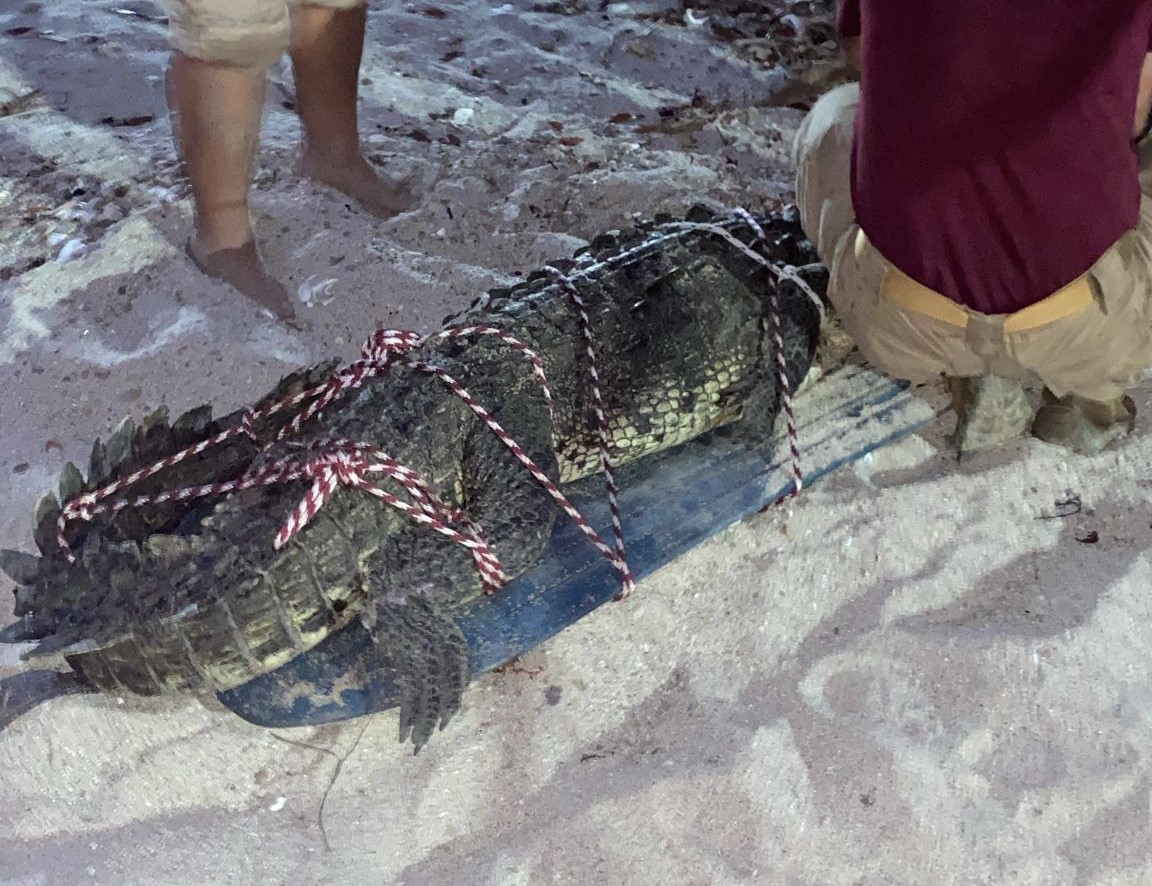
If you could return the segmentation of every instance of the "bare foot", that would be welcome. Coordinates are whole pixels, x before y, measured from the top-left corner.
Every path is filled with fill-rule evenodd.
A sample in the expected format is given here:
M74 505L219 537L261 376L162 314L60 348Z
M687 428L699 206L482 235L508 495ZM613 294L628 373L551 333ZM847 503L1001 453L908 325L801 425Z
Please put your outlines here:
M300 328L293 306L286 290L280 283L268 274L252 240L239 247L218 249L213 251L202 251L192 239L186 244L186 254L206 276L229 284L280 320L295 328Z
M347 163L336 163L305 154L300 164L300 173L309 179L332 187L354 200L369 212L381 218L389 218L414 208L419 202L419 197L411 185L411 178L396 180L381 177L370 163L360 154L355 154L355 159Z

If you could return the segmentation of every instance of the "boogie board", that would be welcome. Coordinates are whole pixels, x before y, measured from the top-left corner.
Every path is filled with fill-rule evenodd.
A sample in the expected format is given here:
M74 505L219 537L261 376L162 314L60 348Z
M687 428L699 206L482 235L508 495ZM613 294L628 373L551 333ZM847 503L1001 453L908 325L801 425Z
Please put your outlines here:
M616 475L629 565L640 580L718 532L778 500L793 484L784 433L760 452L727 438L721 431L619 469ZM539 645L617 595L621 576L566 516L560 514L541 562L493 595L479 598L455 616L468 644L472 675L476 676L507 663ZM355 622L275 671L218 695L222 703L247 721L266 727L293 727L335 722L384 710L397 705L395 685L378 672L363 675L356 665L373 643L365 629ZM935 417L930 406L906 392L906 387L861 366L839 366L795 400L806 483L817 479L917 430ZM608 539L609 513L601 476L590 477L565 489L572 501L602 536Z

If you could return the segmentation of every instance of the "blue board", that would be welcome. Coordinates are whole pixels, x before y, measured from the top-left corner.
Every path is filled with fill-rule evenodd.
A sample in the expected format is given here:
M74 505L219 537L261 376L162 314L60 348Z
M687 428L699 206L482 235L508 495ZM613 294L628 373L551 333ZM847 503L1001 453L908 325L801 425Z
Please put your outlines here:
M792 484L783 444L759 453L714 434L618 471L619 496L630 566L638 579L647 576L714 534L778 499ZM560 516L541 562L491 597L478 599L456 617L469 646L472 674L477 675L506 663L533 648L613 598L619 591L619 575L566 516ZM356 717L393 707L396 702L392 680L378 673L360 677L356 664L373 643L365 629L356 622L275 671L218 696L224 704L246 720L267 727L314 725ZM860 367L845 367L817 383L797 401L806 474L810 482L918 429L934 416L926 404L908 395L903 387ZM569 497L606 539L610 522L601 478L593 477L574 485Z

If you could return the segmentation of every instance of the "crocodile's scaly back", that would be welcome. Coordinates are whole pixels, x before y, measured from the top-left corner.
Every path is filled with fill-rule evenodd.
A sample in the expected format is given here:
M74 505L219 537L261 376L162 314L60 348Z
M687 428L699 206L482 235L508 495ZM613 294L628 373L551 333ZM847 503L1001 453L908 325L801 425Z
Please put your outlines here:
M808 296L794 286L778 287L775 274L709 231L667 223L598 238L574 260L552 264L572 280L589 313L607 415L611 455L620 463L668 448L740 419L751 391L774 402L778 377L767 329L767 293L777 291L790 379L793 391L808 369L819 332L820 312ZM554 273L540 270L515 289L496 290L479 300L466 315L448 320L453 326L481 322L506 328L537 349L552 376L568 381L559 390L553 436L564 482L588 475L599 468L594 405L578 312ZM784 264L803 265L816 260L791 214L759 220L770 239L768 255ZM722 226L743 241L753 240L751 227L732 218ZM482 341L479 346L503 362L517 359L495 344ZM693 213L701 223L713 221L709 213Z
M360 491L338 487L309 523L277 551L271 542L312 484L298 479L207 497L148 504L69 523L65 535L75 561L57 545L59 502L50 496L38 510L35 535L41 558L6 552L0 564L17 582L18 626L7 635L40 641L34 656L63 651L76 671L97 687L136 692L215 691L236 686L297 656L357 617L372 625L387 666L413 670L388 649L406 647L409 636L445 619L482 590L469 549ZM593 347L610 453L617 464L640 458L754 414L753 436L767 437L778 403L778 374L768 306L774 294L790 384L794 389L810 364L819 328L819 309L798 287L782 284L767 263L799 265L815 260L792 215L758 218L766 237L756 245L759 259L735 243L755 240L752 220L695 215L696 225L671 222L599 238L583 254L539 272L512 290L493 291L447 325L497 327L539 355L553 393L551 415L523 353L487 333L431 337L414 356L464 386L544 470L564 483L589 474L601 464L588 335ZM481 526L509 576L531 566L546 543L557 508L471 408L436 376L396 364L344 394L282 443L271 443L292 416L284 413L256 421L251 436L238 434L122 492L130 496L237 480L335 439L371 444L426 478L447 511ZM95 444L88 479L70 466L62 479L61 500L88 492L244 422L242 412L215 421L201 408L168 425L164 413L121 427L106 444ZM290 376L257 406L273 404L323 381L334 367L325 364ZM372 476L381 488L404 498L401 484ZM441 648L459 649L458 636Z

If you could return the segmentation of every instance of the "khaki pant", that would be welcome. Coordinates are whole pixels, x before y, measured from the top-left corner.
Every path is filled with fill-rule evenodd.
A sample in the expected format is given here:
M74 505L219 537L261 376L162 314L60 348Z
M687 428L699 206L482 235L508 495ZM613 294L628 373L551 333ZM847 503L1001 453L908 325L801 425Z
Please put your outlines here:
M802 124L795 143L798 201L803 225L830 271L829 298L865 357L879 368L899 378L925 382L941 375L965 377L989 373L1029 381L1040 380L1058 396L1069 394L1103 402L1121 396L1152 363L1152 195L1152 163L1142 163L1143 198L1138 223L1096 262L1086 276L1093 295L1075 314L1017 331L1019 315L985 315L962 307L968 323L948 322L900 305L880 294L902 276L871 244L855 220L850 191L850 155L860 87L855 83L832 90L818 101Z
M169 38L173 48L188 56L210 62L251 67L270 67L280 59L289 46L291 30L290 11L292 7L305 4L300 0L166 0L170 18ZM366 0L307 0L307 4L338 9L348 9L363 6Z

